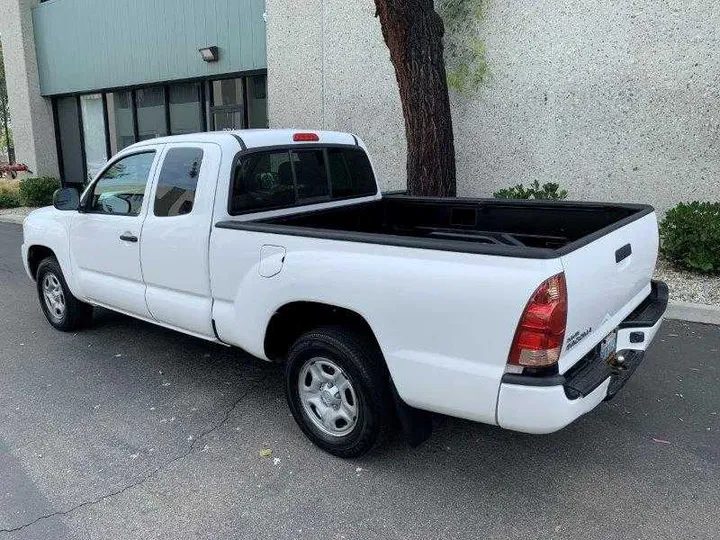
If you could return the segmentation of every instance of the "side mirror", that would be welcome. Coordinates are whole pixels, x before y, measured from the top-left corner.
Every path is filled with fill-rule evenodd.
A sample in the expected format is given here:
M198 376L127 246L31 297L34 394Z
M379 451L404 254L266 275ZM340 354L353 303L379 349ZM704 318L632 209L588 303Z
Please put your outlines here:
M98 200L98 204L102 207L105 212L109 214L129 214L131 210L131 204L128 200L114 194L101 194Z
M56 209L64 211L78 211L80 204L80 197L76 188L62 188L55 191L53 197L53 205Z

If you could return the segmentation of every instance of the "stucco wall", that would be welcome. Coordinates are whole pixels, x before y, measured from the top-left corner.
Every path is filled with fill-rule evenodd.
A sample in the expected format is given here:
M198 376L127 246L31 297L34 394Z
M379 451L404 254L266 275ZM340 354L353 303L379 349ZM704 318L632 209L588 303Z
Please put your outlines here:
M452 95L457 152L459 195L488 196L493 190L518 183L557 181L570 191L571 198L647 202L663 211L680 199L720 199L720 64L715 56L720 47L720 12L713 1L636 0L619 3L608 0L539 2L528 0L492 0L479 32L486 44L492 79L475 95ZM268 0L268 39L269 107L271 126L301 126L354 131L370 145L385 188L403 187L405 180L403 124L395 80L371 0L316 0L300 3L283 0Z
M2 41L13 136L17 162L24 163L37 175L58 175L58 168L51 102L40 95L38 72L34 43L31 12L31 8L37 4L37 0L0 0L0 34Z
M358 134L373 151L374 162L385 188L396 189L405 184L405 143L403 122L394 72L376 20L372 0L337 1L310 0L299 3L286 0L267 0L268 66L268 106L270 127L297 127L349 131Z

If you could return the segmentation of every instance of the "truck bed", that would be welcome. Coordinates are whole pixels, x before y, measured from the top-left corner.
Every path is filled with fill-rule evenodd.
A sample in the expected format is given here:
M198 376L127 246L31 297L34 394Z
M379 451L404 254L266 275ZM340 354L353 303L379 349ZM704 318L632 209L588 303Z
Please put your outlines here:
M228 221L217 224L222 227L344 240L461 252L482 253L529 258L551 258L564 255L653 211L652 207L644 205L555 201L538 201L430 198L390 195L378 200L328 209L310 211L253 221Z

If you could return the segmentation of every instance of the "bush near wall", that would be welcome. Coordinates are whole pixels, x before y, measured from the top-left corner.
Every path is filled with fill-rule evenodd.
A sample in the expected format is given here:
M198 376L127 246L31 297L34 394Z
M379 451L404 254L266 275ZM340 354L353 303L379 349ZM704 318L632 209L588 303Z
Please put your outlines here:
M20 206L19 191L19 183L17 180L0 178L0 209L12 208Z
M20 181L19 191L20 199L23 205L32 207L47 206L52 204L54 192L61 187L60 181L52 177L37 177L35 178L26 178Z
M560 188L560 185L556 183L545 183L542 187L536 179L527 189L524 185L520 184L509 188L503 189L493 193L493 198L506 199L529 199L558 200L565 199L569 193L565 190Z
M695 201L690 203L681 203L669 210L660 224L661 251L664 256L679 265L688 269L705 273L720 273L720 203L700 202Z
M0 209L14 208L20 206L20 201L19 194L15 191L8 189L0 188Z

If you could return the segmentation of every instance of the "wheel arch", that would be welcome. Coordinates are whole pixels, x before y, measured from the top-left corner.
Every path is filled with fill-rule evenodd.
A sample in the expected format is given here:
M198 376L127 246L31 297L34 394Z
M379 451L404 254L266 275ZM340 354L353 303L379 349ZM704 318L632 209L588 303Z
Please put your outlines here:
M34 280L36 279L38 267L43 260L48 257L55 257L59 264L61 264L55 252L48 246L38 244L34 244L28 248L27 257L27 263L29 272Z
M352 328L372 339L373 343L381 350L376 336L370 325L362 315L350 309L316 301L293 301L278 308L267 323L263 345L265 354L268 359L275 361L283 360L287 352L298 337L305 332L321 326L332 325L340 325Z

